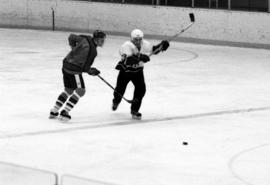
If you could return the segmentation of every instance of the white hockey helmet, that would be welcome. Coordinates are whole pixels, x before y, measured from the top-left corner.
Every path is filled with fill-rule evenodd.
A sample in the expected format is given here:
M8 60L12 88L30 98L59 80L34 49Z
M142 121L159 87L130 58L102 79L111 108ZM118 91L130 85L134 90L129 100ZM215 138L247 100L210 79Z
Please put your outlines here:
M138 29L134 29L131 33L131 38L132 40L136 38L143 38L144 37L144 33L142 31Z

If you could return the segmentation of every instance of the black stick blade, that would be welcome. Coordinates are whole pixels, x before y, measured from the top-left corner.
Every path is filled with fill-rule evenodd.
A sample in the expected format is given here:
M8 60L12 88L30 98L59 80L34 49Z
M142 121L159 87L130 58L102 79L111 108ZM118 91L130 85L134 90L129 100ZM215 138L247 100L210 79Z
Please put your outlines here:
M193 13L191 13L189 14L190 20L191 22L195 22L195 17Z

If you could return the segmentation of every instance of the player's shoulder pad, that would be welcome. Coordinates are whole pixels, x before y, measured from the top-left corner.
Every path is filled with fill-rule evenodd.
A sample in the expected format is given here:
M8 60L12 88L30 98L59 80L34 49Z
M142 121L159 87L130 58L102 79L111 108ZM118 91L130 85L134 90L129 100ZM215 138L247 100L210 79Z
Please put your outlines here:
M148 41L143 39L142 44L142 52L145 54L150 54L151 53L153 48L153 44Z
M127 55L128 56L132 55L133 51L135 47L133 43L131 41L127 41L123 44L122 44L119 51L121 56L123 55Z
M90 43L92 39L93 38L89 35L78 35L82 38L82 42L84 43L84 46L89 46Z
M143 46L148 47L152 47L154 45L152 43L147 40L143 40L142 43Z
M131 41L127 41L123 43L121 47L132 48L134 47L134 45Z
M91 40L93 38L89 35L79 35L80 37Z
M144 45L153 45L147 40L143 39L142 41Z

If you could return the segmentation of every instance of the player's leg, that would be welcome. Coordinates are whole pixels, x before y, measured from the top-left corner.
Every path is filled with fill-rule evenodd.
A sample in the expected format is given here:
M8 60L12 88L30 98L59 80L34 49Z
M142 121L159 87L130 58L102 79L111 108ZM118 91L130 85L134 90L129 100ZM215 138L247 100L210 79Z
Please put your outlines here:
M63 81L65 89L58 97L55 104L52 109L51 109L49 118L52 119L57 118L58 114L59 116L59 111L65 103L70 95L72 95L75 88L73 84L74 79L74 75L73 75L66 73L63 69L62 74L63 72Z
M133 83L135 87L133 99L133 102L131 106L131 113L133 118L136 119L141 119L141 113L139 113L140 108L142 103L142 100L146 92L146 88L144 76L143 71L140 71L136 73L135 72L132 78L132 83Z
M116 88L115 88L113 101L112 110L115 111L120 103L122 99L122 98L119 94L123 95L125 92L127 86L130 80L130 75L127 73L121 70L120 71L117 78Z
M84 96L85 92L85 86L84 81L82 75L83 74L75 74L71 80L71 86L76 89L75 90L71 96L68 99L66 103L64 108L63 109L60 114L60 120L66 121L71 119L71 115L70 117L69 113L74 107L78 102L81 97Z
M65 89L58 97L55 103L55 104L52 109L51 109L49 118L52 119L56 118L59 114L58 111L59 113L59 111L65 103L70 95L73 93L74 89L66 88Z
M84 96L85 92L85 89L83 88L77 88L74 92L69 98L65 106L61 112L60 115L60 120L65 121L69 120L71 119L71 115L70 117L69 113L74 107L78 102L81 97Z

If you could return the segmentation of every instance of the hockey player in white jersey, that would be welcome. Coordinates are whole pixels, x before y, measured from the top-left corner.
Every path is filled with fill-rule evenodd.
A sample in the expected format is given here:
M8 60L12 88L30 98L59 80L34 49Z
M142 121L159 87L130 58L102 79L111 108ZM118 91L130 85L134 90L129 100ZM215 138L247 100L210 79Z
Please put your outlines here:
M145 83L143 70L144 64L150 61L149 54L157 54L161 51L167 50L169 46L169 42L167 40L163 40L160 44L154 46L149 42L143 39L144 35L142 31L138 29L136 29L131 32L131 40L124 43L121 47L119 52L121 57L121 61L117 64L116 69L119 70L119 74L117 80L116 88L115 89L112 110L115 111L120 103L122 98L120 95L123 95L129 82L131 81L135 87L134 92L133 99L131 107L131 114L133 119L141 119L142 115L139 111L142 103L142 100L144 96L146 91L146 87Z

